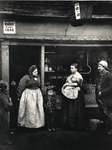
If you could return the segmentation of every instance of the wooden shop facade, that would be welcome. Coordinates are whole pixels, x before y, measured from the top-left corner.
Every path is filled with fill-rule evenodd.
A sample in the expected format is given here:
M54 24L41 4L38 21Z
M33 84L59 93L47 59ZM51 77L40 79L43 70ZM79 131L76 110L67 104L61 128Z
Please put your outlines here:
M46 2L42 1L29 1L19 2L14 1L6 2L1 1L0 4L0 78L6 81L8 81L10 86L12 81L16 81L17 85L22 76L27 73L28 68L32 65L36 64L39 70L39 74L41 75L41 88L44 93L46 83L49 82L57 87L57 98L58 96L57 102L59 102L61 93L61 88L70 72L69 66L74 62L77 62L79 65L79 71L82 75L84 79L83 88L86 100L86 107L97 107L97 104L95 102L95 97L94 92L97 74L97 67L98 61L103 59L108 61L110 70L112 67L112 29L111 2L92 2L88 1L75 3L75 1L61 1L63 2L55 1ZM77 19L75 7L77 5L81 8L79 14L81 18Z

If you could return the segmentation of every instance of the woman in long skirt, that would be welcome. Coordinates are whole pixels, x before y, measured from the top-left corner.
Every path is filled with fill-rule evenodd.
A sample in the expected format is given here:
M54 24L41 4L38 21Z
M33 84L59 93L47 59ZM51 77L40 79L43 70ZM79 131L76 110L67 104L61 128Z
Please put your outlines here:
M85 128L85 101L83 93L81 89L81 87L83 79L81 74L77 71L78 67L78 65L79 64L75 63L71 65L70 68L72 74L71 75L67 77L66 83L63 85L62 89L62 93L64 96L63 102L62 105L62 118L61 116L62 125L73 129L76 130L81 130Z
M33 65L29 68L28 74L27 74L24 76L22 78L19 83L17 90L17 95L19 100L20 99L19 109L18 116L18 126L30 128L39 128L44 126L45 122L44 115L43 98L42 93L39 87L40 87L40 76L38 74L37 66Z

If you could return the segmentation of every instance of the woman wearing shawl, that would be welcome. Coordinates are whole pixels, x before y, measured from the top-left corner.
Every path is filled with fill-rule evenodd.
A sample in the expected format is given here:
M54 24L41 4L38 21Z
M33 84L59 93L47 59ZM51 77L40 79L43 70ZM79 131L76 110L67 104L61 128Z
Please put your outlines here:
M3 144L12 144L10 137L10 109L13 105L11 98L9 95L9 88L8 88L9 86L7 82L3 80L0 80L0 134L1 132L0 142L2 139Z
M29 69L27 74L26 75L22 77L20 81L17 89L17 93L18 99L20 99L19 109L18 116L18 126L20 126L30 128L39 128L43 126L44 126L44 113L43 102L43 98L42 93L40 89L40 77L38 73L37 67L34 65L32 65Z
M84 96L80 87L81 87L83 79L82 75L77 71L78 67L78 65L79 64L75 63L70 66L71 74L71 75L67 77L66 83L63 85L62 90L62 94L64 95L64 99L62 105L62 117L61 122L62 120L62 125L75 129L75 130L84 129L85 121L84 123L85 109L85 103Z

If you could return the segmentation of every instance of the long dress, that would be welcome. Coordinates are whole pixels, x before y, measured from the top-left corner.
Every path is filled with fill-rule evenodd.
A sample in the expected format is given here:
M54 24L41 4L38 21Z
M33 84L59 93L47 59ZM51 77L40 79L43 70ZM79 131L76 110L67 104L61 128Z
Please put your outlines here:
M20 81L18 88L18 93L21 93L21 89L25 89L24 90L22 93L20 100L18 116L18 126L30 128L39 128L43 126L44 126L45 123L44 118L44 113L43 102L43 98L41 90L40 91L38 80L36 82L34 79L30 79L29 75L25 75Z
M64 96L62 104L61 117L61 122L63 126L65 126L76 129L77 130L84 129L85 127L85 101L83 93L80 87L80 90L78 92L78 97L74 99L71 99ZM67 79L66 81L68 82L70 78L71 81L72 75L70 75Z

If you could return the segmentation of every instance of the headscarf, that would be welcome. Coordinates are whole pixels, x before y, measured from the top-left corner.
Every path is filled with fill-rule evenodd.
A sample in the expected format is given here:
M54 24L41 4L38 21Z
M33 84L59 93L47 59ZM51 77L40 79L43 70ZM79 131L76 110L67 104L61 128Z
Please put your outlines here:
M36 65L32 65L28 70L28 75L29 73L30 77L32 77L32 73L36 68L37 70L37 66Z
M7 87L7 82L3 80L0 80L0 91L2 91L6 89Z

